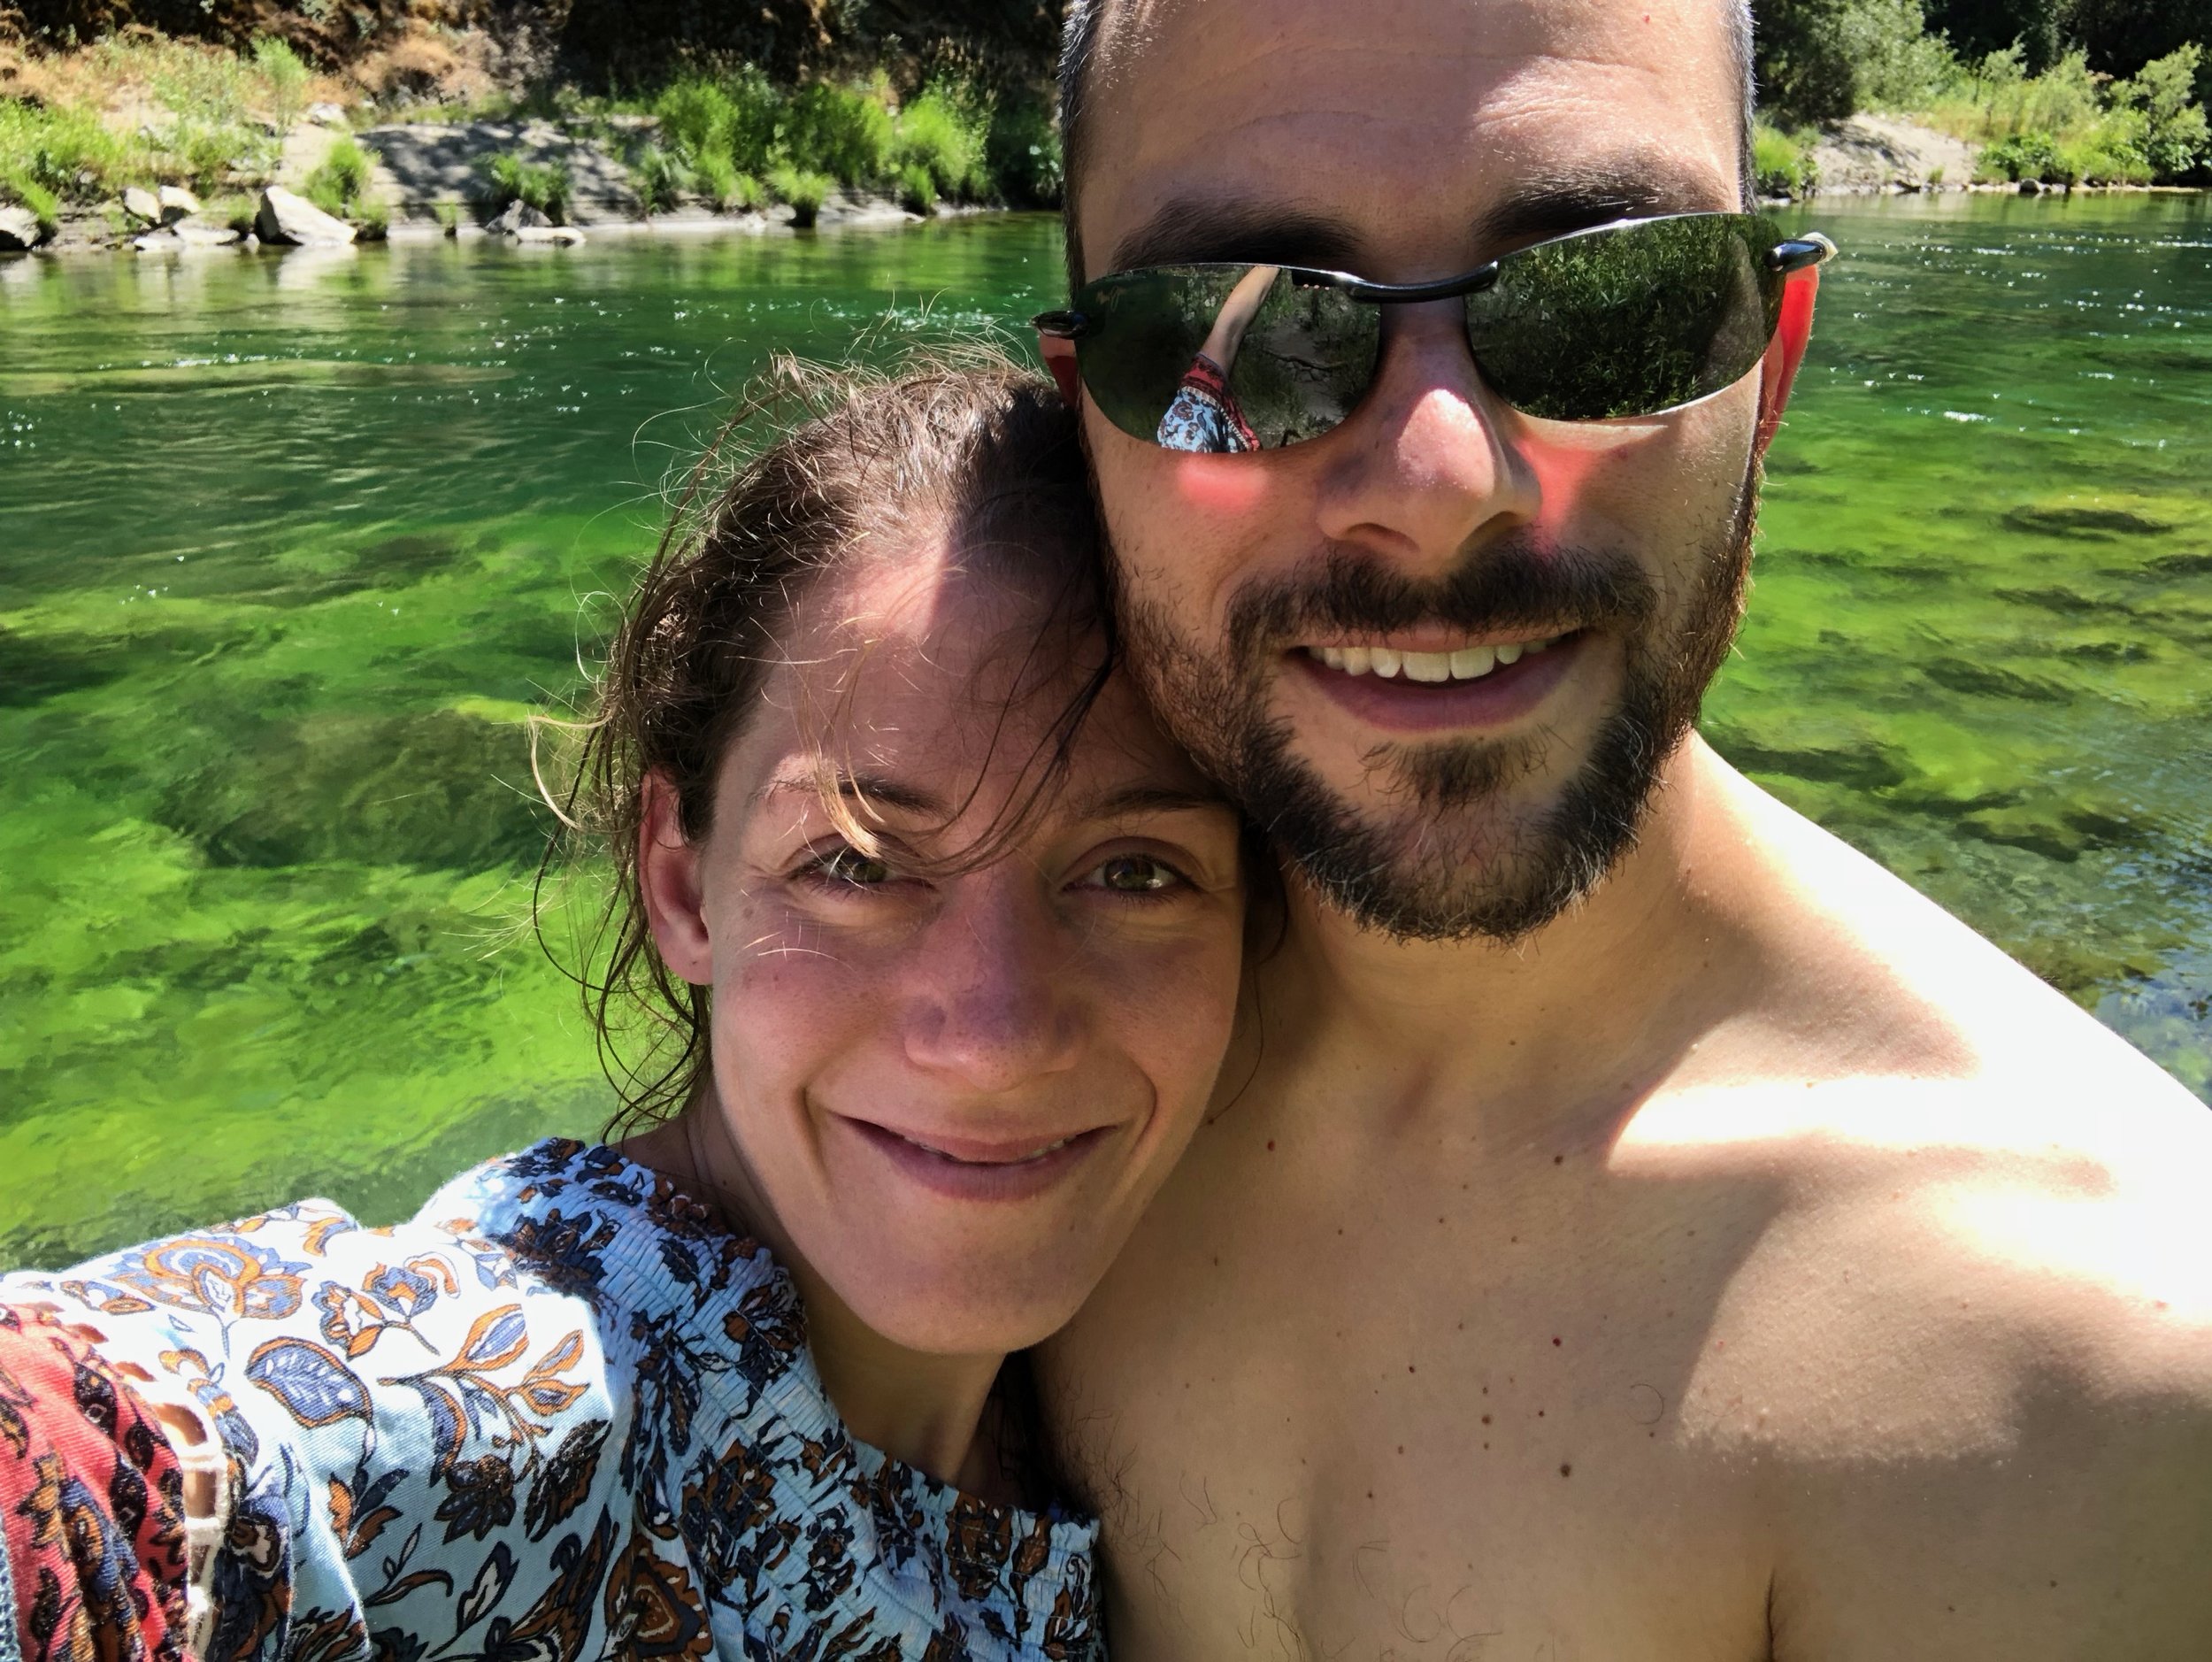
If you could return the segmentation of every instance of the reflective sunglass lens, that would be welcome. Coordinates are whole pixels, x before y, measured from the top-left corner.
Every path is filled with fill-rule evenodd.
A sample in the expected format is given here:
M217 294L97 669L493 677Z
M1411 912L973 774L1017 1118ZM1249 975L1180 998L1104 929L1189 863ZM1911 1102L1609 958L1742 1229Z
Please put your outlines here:
M1656 220L1536 245L1501 261L1499 281L1468 301L1470 342L1486 380L1507 404L1538 419L1579 421L1652 415L1697 401L1735 383L1758 364L1772 335L1782 280L1764 258L1778 239L1758 219L1713 215Z
M1079 303L1087 325L1078 349L1086 385L1101 412L1121 430L1169 449L1193 453L1233 453L1278 448L1318 435L1340 424L1359 400L1373 373L1380 326L1376 308L1350 301L1339 288L1309 282L1273 266L1200 266L1161 269L1106 279L1087 289Z

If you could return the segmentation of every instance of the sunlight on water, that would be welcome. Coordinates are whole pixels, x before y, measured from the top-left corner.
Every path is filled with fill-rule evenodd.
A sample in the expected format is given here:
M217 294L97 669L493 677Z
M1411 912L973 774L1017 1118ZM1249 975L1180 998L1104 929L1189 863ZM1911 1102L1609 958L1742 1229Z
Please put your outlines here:
M0 261L0 1261L48 1260L311 1191L391 1218L466 1159L555 1129L589 1131L609 1106L572 992L526 931L529 882L543 825L531 796L524 715L575 684L617 589L658 529L660 489L768 351L838 356L864 328L876 347L1020 319L1058 298L1056 228L1029 218L818 239L603 242L567 253L445 245L256 258ZM2212 1098L2212 516L2200 489L2212 462L2212 220L2197 200L1828 206L1809 217L1846 247L1824 295L1822 338L1773 469L1751 626L1711 704L1708 732L1757 777L1972 920Z

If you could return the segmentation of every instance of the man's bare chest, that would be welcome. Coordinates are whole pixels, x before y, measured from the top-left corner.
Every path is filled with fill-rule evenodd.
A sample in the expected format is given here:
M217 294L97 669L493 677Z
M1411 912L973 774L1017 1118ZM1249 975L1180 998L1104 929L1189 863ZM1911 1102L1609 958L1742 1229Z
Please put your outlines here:
M1581 1199L1454 1209L1438 1171L1396 1185L1397 1204L1316 1229L1294 1202L1214 1215L1212 1227L1144 1243L1052 1359L1050 1373L1076 1464L1107 1518L1110 1599L1119 1658L1264 1653L1285 1656L1756 1658L1765 1655L1765 1594L1771 1570L1749 1473L1703 1446L1682 1417L1713 1328L1715 1289L1726 1285L1731 1230L1708 1221L1694 1238L1632 1204L1609 1206L1600 1238ZM1141 1347L1111 1340L1141 1329Z

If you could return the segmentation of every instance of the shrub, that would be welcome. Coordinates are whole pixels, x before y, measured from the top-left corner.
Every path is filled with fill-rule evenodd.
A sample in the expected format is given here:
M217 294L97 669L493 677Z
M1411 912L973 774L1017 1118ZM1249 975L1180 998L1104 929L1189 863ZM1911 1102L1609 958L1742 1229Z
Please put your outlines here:
M1049 106L1041 99L1031 95L1003 103L995 113L986 150L986 164L1000 195L1012 204L1038 207L1057 207L1064 196L1064 173L1060 136Z
M680 81L664 90L652 105L664 141L695 161L714 154L728 155L738 119L737 105L720 84L703 79Z
M818 81L798 89L784 104L776 125L775 150L787 167L829 175L849 185L866 185L891 175L896 147L895 122L886 103L887 92L881 79L867 88L841 88Z
M902 189L913 168L925 170L934 185L934 194L954 198L978 198L989 195L991 183L985 162L993 114L989 99L964 84L926 88L899 112L895 125L897 168Z
M273 118L288 127L304 108L311 76L309 69L288 43L281 39L262 37L252 42L251 59L265 85Z
M643 150L631 165L632 181L644 211L649 215L673 209L691 183L690 172L665 148L655 144Z
M380 205L371 203L367 196L376 158L349 135L339 138L322 162L303 182L301 193L318 207L335 217L356 219L365 226L387 226L388 218Z
M2067 162L2052 134L2039 131L2008 135L1988 145L1981 154L1979 167L1984 178L2017 182L2031 181L2065 183L2077 181L2067 174Z
M1799 139L1763 120L1755 128L1755 182L1759 196L1801 198L1809 195L1817 183L1817 165L1808 146Z
M72 106L44 107L17 99L0 99L0 181L31 206L29 193L35 189L61 200L90 201L114 195L129 184L142 182L156 174L155 157L142 141L127 139L106 127L93 111Z
M909 163L900 173L899 191L902 205L914 213L927 214L933 210L938 198L933 177L929 168L919 163Z
M503 152L488 158L483 168L494 213L518 201L558 222L565 222L572 185L565 162L532 163L518 152Z
M698 190L718 212L726 212L733 207L748 209L758 206L762 199L761 186L752 176L739 170L728 154L718 151L701 158L693 171Z
M794 208L794 224L802 229L816 225L819 212L837 181L825 173L800 170L785 165L775 169L769 174L769 187L775 196Z

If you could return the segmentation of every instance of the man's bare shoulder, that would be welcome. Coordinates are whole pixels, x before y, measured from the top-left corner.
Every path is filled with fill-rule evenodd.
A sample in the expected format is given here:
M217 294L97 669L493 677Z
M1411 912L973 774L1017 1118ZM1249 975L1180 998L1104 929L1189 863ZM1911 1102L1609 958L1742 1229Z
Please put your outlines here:
M1783 914L1802 935L1783 940L1770 996L1625 1126L1612 1152L1616 1170L1665 1181L1759 1183L1764 1216L1731 1274L1681 1406L1681 1435L1770 1473L1777 1538L1789 1543L1776 1601L1807 1655L2201 1656L2212 1646L2212 1587L2198 1568L2212 1547L2212 1112L2082 1012L1902 884L1781 808L1753 805L1745 819L1786 877Z

